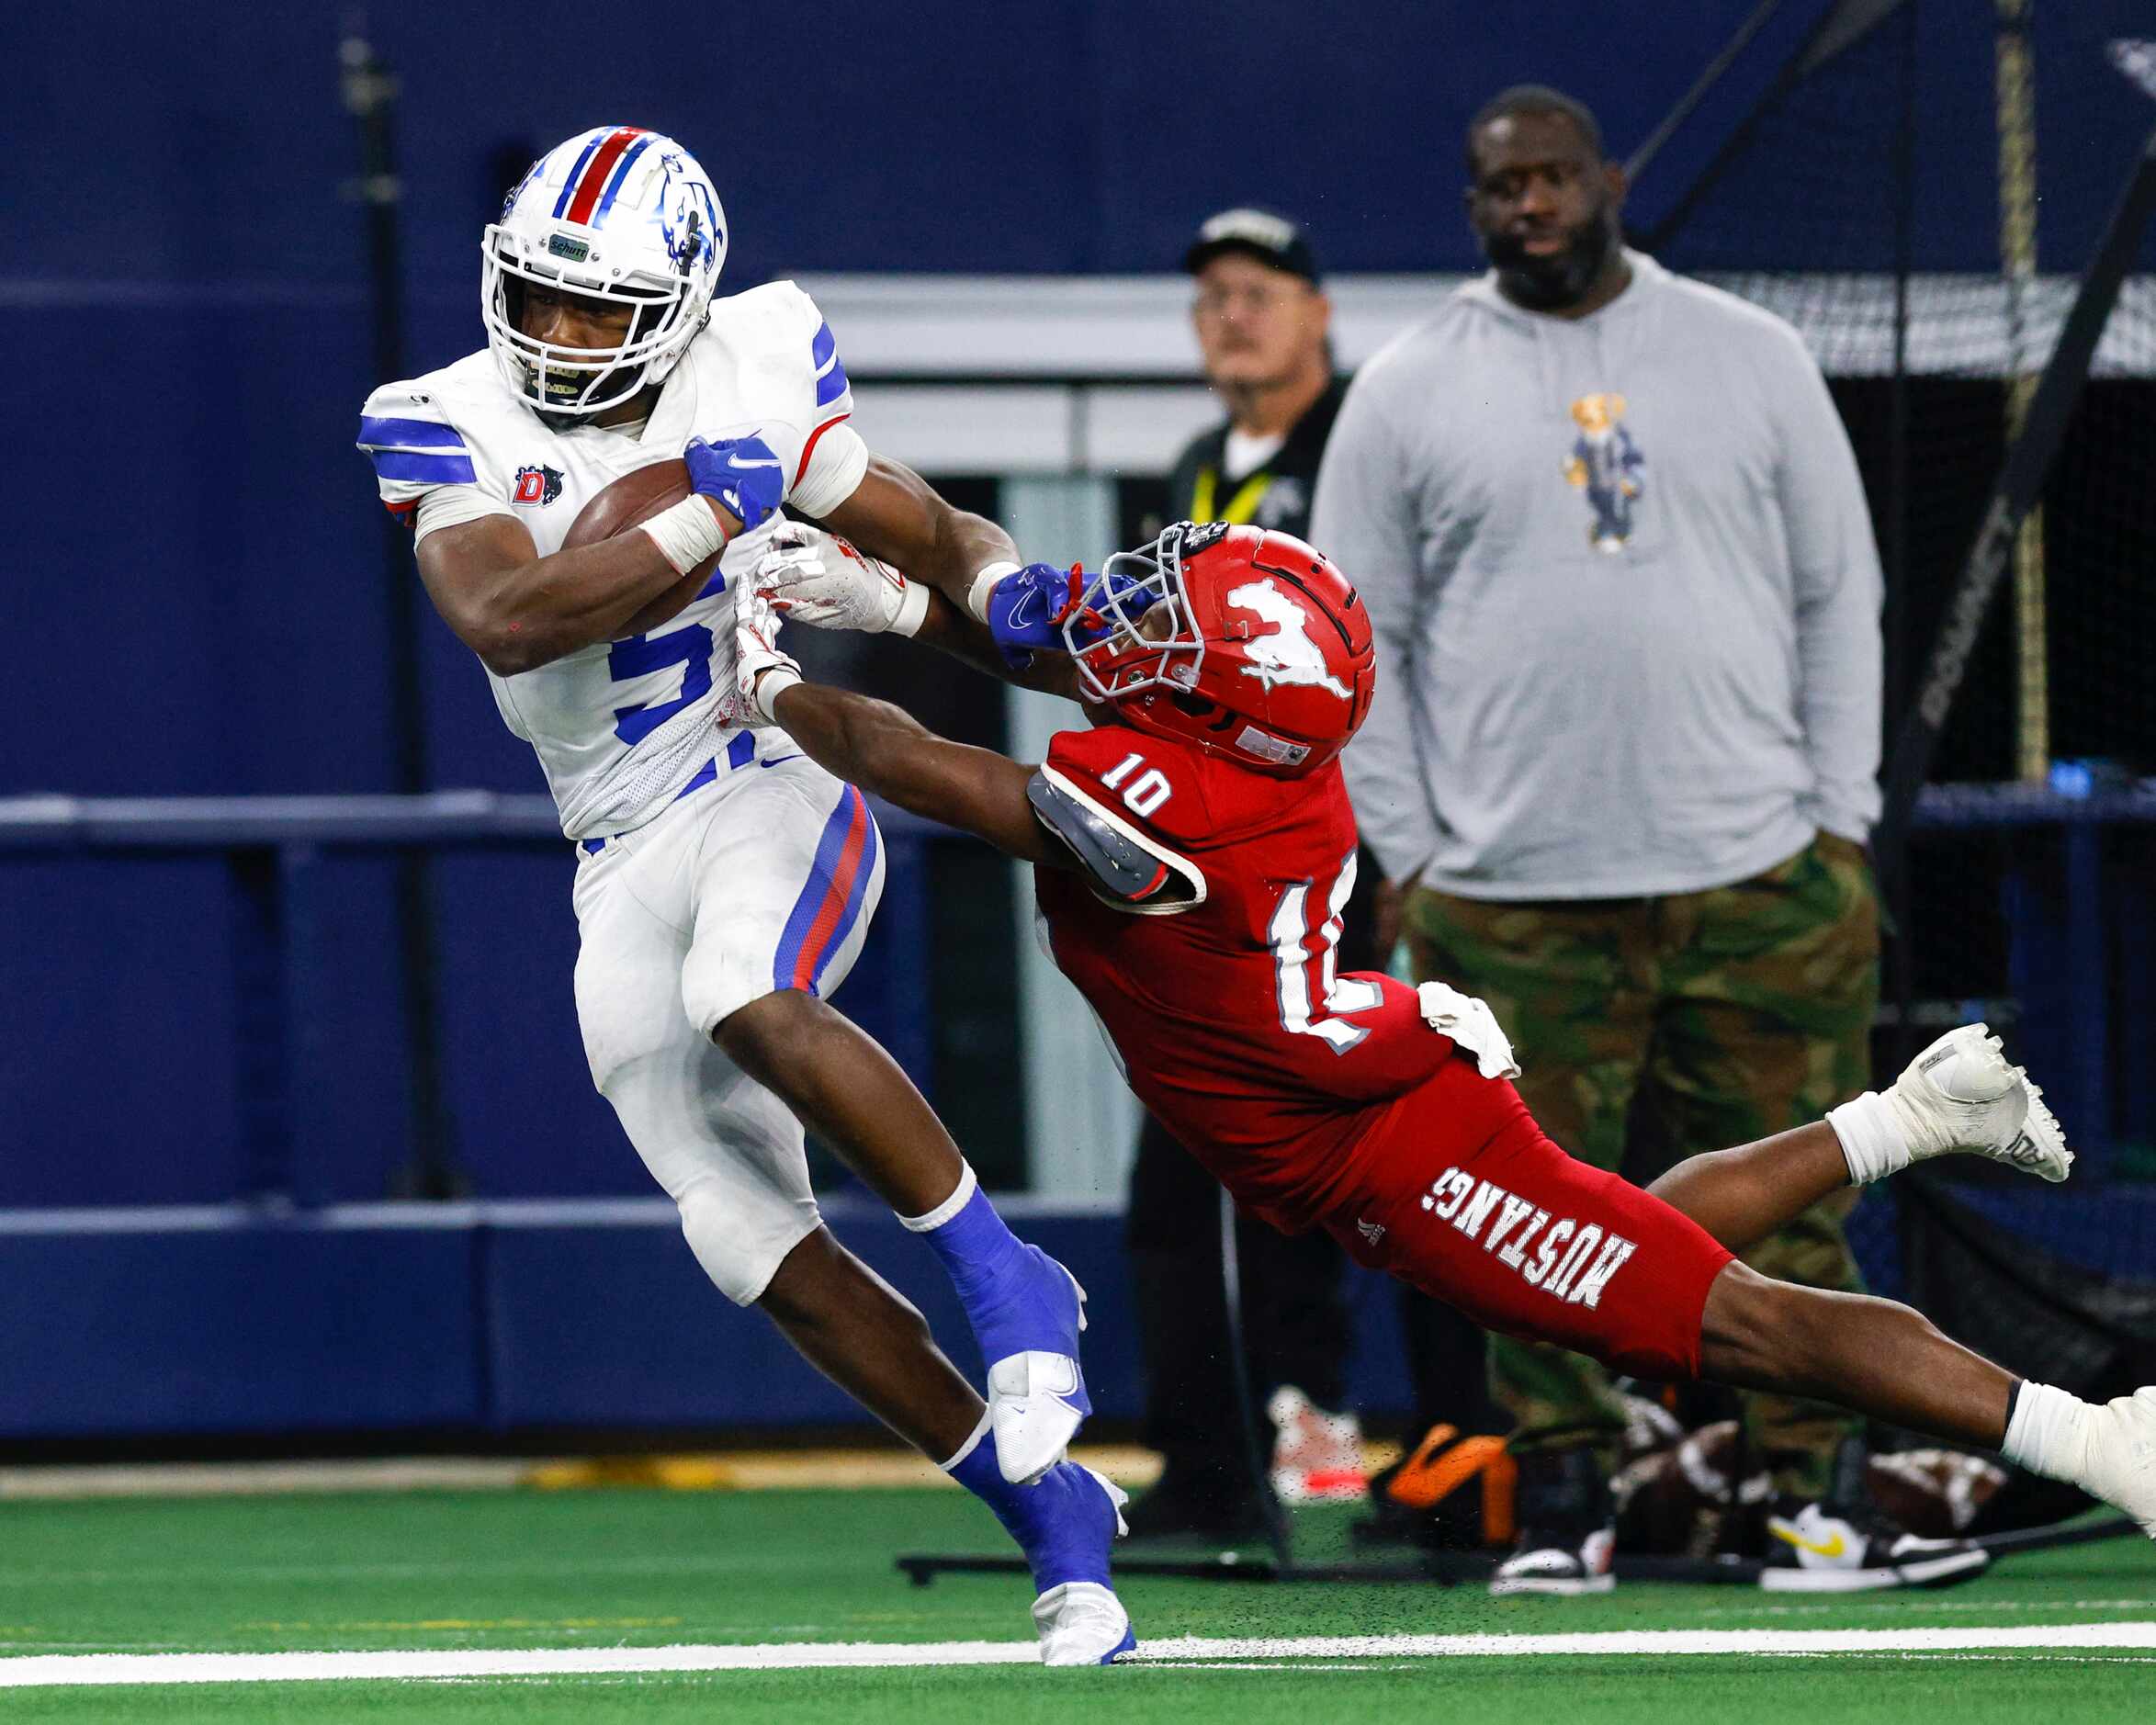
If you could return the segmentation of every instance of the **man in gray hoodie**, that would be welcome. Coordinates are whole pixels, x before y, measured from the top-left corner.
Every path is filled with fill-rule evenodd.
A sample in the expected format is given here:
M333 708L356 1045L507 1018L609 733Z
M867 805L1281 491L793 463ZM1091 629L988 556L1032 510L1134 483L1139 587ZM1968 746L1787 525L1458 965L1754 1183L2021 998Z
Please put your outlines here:
M1413 971L1487 998L1519 1049L1522 1093L1545 1128L1574 1156L1642 1178L1700 1146L1764 1138L1864 1090L1878 984L1878 906L1861 846L1879 810L1881 573L1855 459L1822 376L1793 328L1759 308L1668 272L1620 240L1624 182L1588 109L1552 89L1521 85L1493 99L1469 128L1467 211L1493 267L1371 359L1349 392L1320 473L1311 536L1360 587L1381 655L1377 703L1344 761L1361 830L1388 878L1380 912L1406 937ZM1605 1373L1583 1357L1493 1337L1492 1386L1518 1420L1522 1539L1495 1589L1577 1594L1610 1585L1608 1478L1624 1416ZM1892 1585L1900 1533L1862 1499L1863 1460L1846 1417L1812 1403L1752 1395L1746 1423L1778 1491L1767 1543L1786 1584ZM1822 1205L1750 1256L1766 1274L1836 1290L1860 1287L1835 1208Z

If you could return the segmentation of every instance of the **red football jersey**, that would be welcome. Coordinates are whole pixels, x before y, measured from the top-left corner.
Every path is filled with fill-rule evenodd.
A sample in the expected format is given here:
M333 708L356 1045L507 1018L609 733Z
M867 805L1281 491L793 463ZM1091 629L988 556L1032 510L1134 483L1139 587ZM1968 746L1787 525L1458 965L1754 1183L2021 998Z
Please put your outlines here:
M1307 1227L1341 1199L1361 1165L1364 1145L1401 1098L1426 1083L1450 1057L1454 1044L1421 1019L1414 990L1377 974L1335 975L1334 953L1356 862L1356 824L1337 763L1297 781L1263 776L1194 746L1113 725L1057 734L1031 793L1045 826L1065 836L1080 868L1036 868L1037 896L1057 964L1088 998L1123 1060L1132 1089L1174 1135L1247 1208L1289 1232Z

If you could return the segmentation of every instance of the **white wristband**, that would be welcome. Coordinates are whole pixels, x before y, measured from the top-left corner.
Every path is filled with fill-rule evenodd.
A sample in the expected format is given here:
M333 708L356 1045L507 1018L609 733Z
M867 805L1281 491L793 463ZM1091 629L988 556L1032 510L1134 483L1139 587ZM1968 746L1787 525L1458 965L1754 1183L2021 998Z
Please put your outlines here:
M988 607L989 595L995 586L1009 575L1018 572L1021 566L1014 561L1003 560L989 564L976 574L967 596L967 608L976 620L985 624L988 621Z
M800 673L787 665L780 664L760 672L755 682L752 704L760 716L768 723L777 723L773 708L776 698L786 689L805 681Z
M930 603L930 591L924 583L907 581L899 608L889 626L889 631L909 638L917 634L926 617Z
M684 576L724 549L728 541L727 531L704 496L694 493L639 525L679 575Z

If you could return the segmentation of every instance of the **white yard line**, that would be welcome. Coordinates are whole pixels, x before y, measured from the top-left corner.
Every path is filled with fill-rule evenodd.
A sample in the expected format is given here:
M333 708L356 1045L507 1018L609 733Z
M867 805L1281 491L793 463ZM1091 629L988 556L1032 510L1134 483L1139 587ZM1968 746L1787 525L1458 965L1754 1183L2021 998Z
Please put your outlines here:
M935 1643L817 1643L635 1648L220 1654L32 1655L0 1659L0 1688L69 1686L385 1679L450 1679L612 1674L1031 1664L1039 1657L1034 1643L1006 1641L958 1641ZM2156 1650L2156 1620L2127 1623L1865 1630L1686 1630L1524 1635L1430 1635L1261 1639L1179 1638L1147 1643L1139 1662L1413 1659L1506 1656L1925 1654L2024 1649Z

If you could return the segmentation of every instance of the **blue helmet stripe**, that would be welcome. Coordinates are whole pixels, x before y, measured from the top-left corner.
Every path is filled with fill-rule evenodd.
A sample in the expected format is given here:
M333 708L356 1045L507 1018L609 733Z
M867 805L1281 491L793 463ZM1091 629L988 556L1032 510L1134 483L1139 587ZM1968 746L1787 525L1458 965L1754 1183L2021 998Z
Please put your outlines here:
M605 128L596 131L566 177L562 190L551 213L553 218L559 219L563 217L586 165L605 138L615 129Z
M813 364L820 371L832 358L835 354L835 337L826 321L820 326L812 341L811 355Z
M818 379L817 393L817 404L820 409L837 400L848 390L849 383L843 366L834 359L830 370Z

